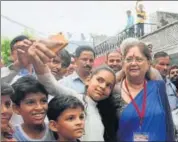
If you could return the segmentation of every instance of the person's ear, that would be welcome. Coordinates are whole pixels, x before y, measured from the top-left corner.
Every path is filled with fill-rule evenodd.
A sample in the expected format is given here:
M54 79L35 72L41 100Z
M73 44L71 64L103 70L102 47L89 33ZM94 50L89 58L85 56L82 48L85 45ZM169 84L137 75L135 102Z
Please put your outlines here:
M57 126L57 125L56 121L52 120L50 120L48 125L50 130L54 132L57 132L58 131Z
M14 112L19 115L21 115L20 110L20 104L19 106L15 104L12 105L13 112Z
M91 75L89 75L85 80L85 85L88 86L90 82L91 78Z

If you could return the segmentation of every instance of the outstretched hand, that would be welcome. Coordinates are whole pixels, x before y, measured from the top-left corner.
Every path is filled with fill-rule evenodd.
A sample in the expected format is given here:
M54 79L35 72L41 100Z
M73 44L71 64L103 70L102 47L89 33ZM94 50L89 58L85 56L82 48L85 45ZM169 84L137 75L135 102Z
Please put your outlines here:
M55 53L56 53L61 50L66 46L66 42L65 44L62 40L61 42L59 41L48 39L42 40L44 39L40 39L39 41L38 39L38 42L44 44L45 45L51 50Z
M22 41L21 42L18 46L17 44L17 50L19 55L22 54L26 54L30 61L32 63L36 73L39 74L43 74L49 72L49 70L47 66L46 65L50 60L56 56L56 52L53 51L61 51L59 50L63 49L63 43L58 41L53 41L48 39L42 40L28 40L26 39Z
M56 56L54 52L53 52L49 49L48 48L46 45L38 42L34 42L30 47L28 50L28 57L33 65L35 69L35 72L38 74L43 74L49 72L49 70L47 66L46 67L46 63L47 63L53 58Z

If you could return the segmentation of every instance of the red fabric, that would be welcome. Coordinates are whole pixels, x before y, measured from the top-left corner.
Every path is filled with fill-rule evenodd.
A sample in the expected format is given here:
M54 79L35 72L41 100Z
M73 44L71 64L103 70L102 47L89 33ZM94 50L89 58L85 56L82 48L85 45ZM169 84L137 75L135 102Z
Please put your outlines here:
M95 59L93 67L96 67L101 65L105 63L105 56L104 55L99 57L98 57Z

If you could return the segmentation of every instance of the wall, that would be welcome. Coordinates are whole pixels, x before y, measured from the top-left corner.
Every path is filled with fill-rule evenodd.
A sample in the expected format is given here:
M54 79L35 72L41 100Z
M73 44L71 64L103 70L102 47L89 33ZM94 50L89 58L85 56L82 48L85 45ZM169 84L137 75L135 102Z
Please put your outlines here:
M151 42L153 45L153 54L160 51L164 51L166 52L173 58L174 62L178 64L178 21L177 21L173 23L165 26L154 32L143 37L142 38L141 40L145 42Z

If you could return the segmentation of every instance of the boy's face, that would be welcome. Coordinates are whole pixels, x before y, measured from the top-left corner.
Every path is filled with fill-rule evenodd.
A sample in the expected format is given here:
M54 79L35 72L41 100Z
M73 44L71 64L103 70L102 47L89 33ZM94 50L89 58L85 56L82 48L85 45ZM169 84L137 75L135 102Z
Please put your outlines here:
M13 112L12 109L12 103L9 95L4 95L6 96L1 96L1 131L3 131L3 129L7 127L10 120Z
M36 93L30 93L25 96L24 100L21 101L19 106L15 106L15 112L23 117L24 123L29 124L36 125L43 124L44 122L45 117L47 112L48 106L47 98L46 95L40 92Z
M66 109L64 112L63 111L56 121L51 120L49 126L51 129L51 130L56 132L60 138L61 141L72 140L70 141L75 140L79 138L83 135L84 131L84 111L79 107L77 108L70 108Z

